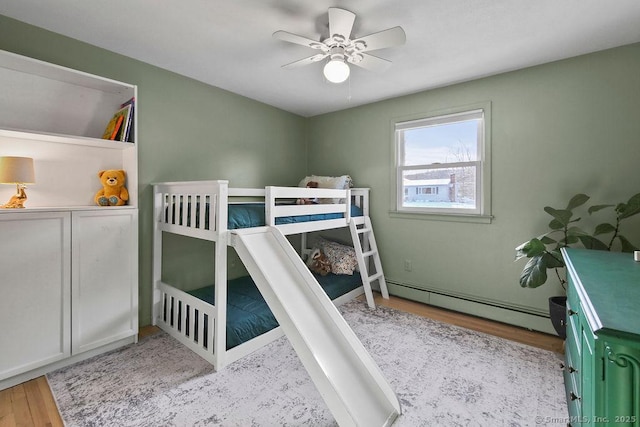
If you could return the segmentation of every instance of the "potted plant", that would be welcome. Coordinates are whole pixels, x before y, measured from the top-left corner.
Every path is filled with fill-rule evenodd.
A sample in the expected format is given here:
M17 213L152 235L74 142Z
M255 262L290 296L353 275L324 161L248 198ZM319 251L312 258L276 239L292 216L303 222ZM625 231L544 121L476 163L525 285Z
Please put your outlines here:
M547 270L553 270L562 287L566 290L566 277L561 269L566 266L559 250L564 247L581 246L588 249L603 250L619 250L623 252L632 252L638 249L620 233L621 222L640 213L640 192L632 197L625 203L598 205L590 206L587 210L589 215L602 211L608 211L615 214L615 219L597 224L592 234L577 226L583 217L576 217L576 209L584 205L591 198L585 194L578 194L572 197L565 209L557 209L547 206L543 210L553 217L549 224L550 231L540 236L534 238L516 247L516 261L525 258L529 258L520 276L519 282L522 287L536 288L546 283L548 276ZM564 339L566 335L565 330L565 312L566 296L549 298L550 314L552 323L559 336Z

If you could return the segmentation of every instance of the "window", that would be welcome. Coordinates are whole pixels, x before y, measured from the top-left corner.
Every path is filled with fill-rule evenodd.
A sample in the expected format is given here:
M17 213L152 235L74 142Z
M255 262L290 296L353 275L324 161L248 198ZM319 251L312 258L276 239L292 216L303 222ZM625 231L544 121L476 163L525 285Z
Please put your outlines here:
M486 107L467 111L463 111L395 123L396 173L396 212L481 216L488 215L489 185L488 139L485 124Z

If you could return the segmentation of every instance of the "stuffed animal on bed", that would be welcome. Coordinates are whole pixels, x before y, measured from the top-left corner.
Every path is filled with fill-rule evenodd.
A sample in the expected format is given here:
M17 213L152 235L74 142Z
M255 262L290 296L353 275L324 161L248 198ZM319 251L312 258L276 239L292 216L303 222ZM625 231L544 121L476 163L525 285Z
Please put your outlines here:
M330 262L324 254L318 249L314 249L309 256L307 264L309 266L310 270L322 276L324 276L331 272L331 266Z
M94 198L95 203L100 206L120 206L125 205L129 198L129 193L125 186L126 174L124 170L104 170L97 173L103 186L103 188L97 192Z
M298 199L296 200L296 204L301 205L312 204L316 204L318 203L317 199L313 198L315 199L301 198L303 199ZM310 181L306 183L306 188L318 188L319 184L315 181Z

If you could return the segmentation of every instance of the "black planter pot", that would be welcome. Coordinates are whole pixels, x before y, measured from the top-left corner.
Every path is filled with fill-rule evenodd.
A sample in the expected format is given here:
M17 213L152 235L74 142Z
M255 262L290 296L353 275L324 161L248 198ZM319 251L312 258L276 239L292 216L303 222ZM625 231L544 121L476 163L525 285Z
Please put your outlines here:
M550 318L553 326L557 333L562 339L566 339L566 302L567 298L564 296L549 297L549 304Z

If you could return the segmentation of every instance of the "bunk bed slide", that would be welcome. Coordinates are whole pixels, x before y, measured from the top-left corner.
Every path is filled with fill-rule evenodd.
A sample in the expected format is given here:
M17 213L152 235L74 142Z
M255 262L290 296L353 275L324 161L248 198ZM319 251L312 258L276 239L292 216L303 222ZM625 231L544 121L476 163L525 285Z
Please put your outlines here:
M379 368L284 235L274 226L232 231L231 242L282 328L339 425L344 426L390 426L401 412L399 401Z

